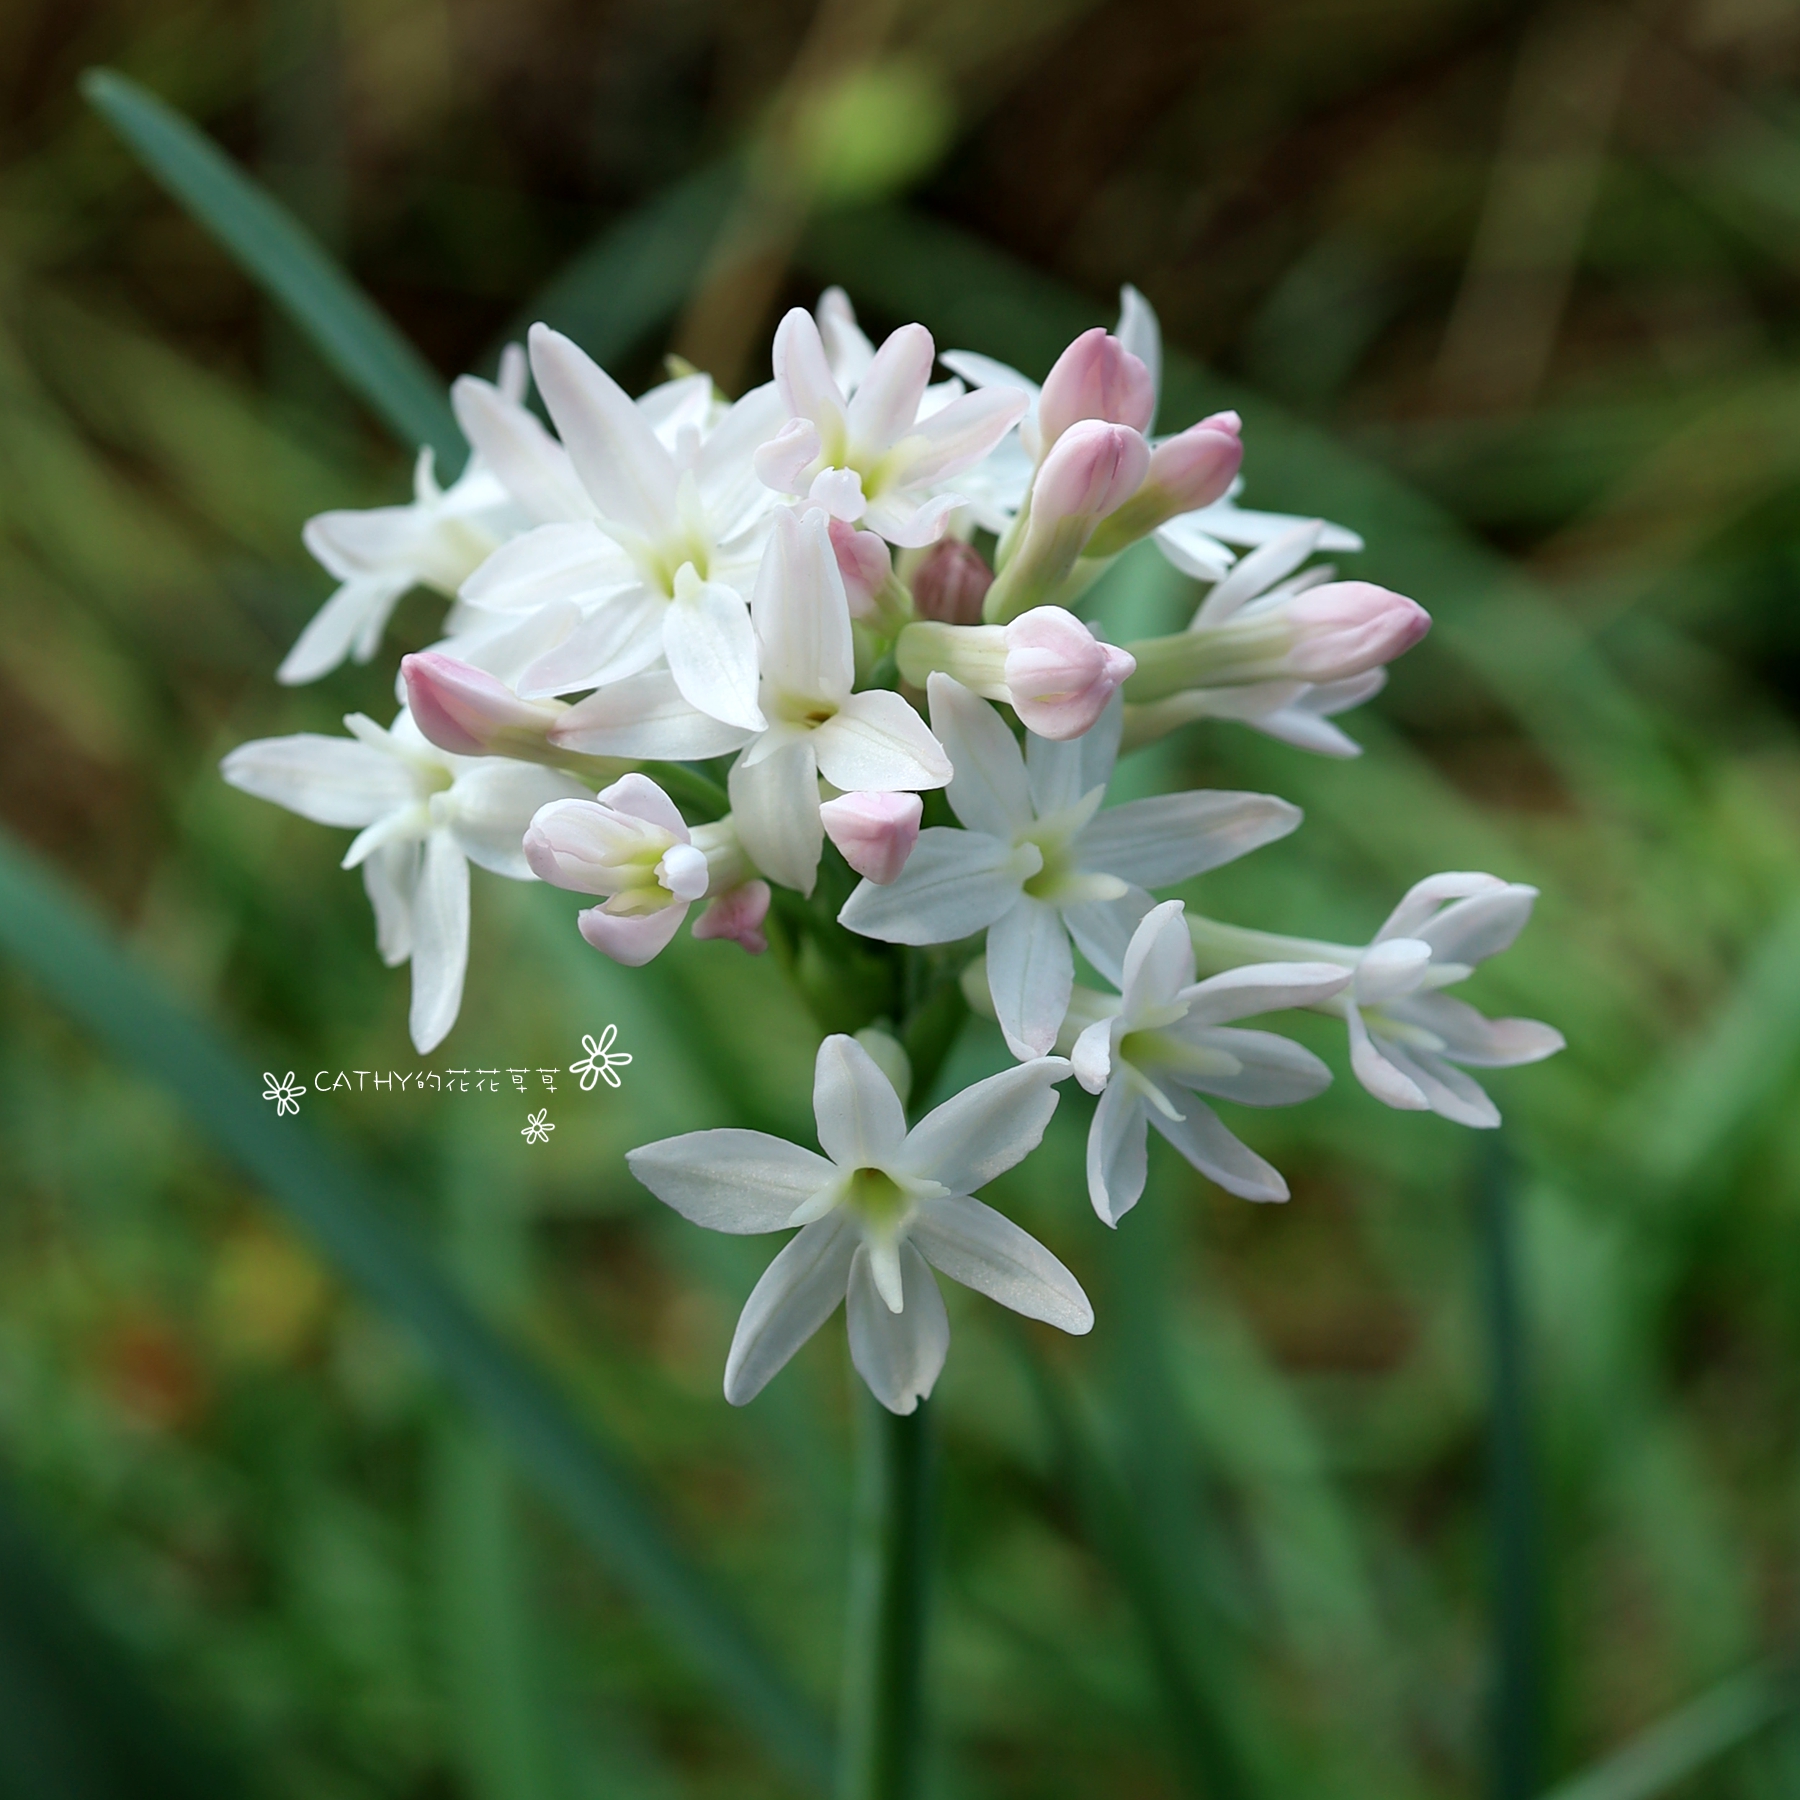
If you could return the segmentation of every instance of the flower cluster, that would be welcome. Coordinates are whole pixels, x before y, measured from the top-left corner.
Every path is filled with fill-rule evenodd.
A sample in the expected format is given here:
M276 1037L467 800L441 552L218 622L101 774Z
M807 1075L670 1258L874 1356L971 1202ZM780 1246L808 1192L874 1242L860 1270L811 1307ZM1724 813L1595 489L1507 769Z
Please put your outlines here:
M447 488L422 453L412 504L313 519L305 542L341 584L279 669L290 684L374 655L398 599L421 586L451 601L438 644L401 660L402 710L388 727L354 714L342 739L309 734L242 745L224 761L228 781L321 823L356 829L344 866L362 868L384 960L412 963L411 1035L428 1052L455 1024L469 948L469 864L589 896L577 926L593 948L627 966L655 958L694 910L693 935L781 953L863 1017L820 1047L814 1097L820 1154L751 1131L701 1131L632 1152L633 1173L686 1218L724 1232L796 1231L747 1302L726 1369L727 1398L748 1401L847 1296L852 1359L884 1405L909 1412L934 1384L949 1338L934 1268L1024 1314L1082 1333L1094 1315L1070 1271L974 1193L1037 1146L1067 1077L1098 1096L1087 1147L1090 1200L1111 1226L1142 1194L1150 1126L1221 1187L1253 1200L1284 1200L1287 1185L1199 1096L1265 1106L1306 1100L1330 1081L1325 1064L1288 1038L1235 1022L1292 1007L1344 1018L1355 1076L1380 1101L1490 1127L1499 1114L1466 1069L1535 1061L1561 1047L1549 1026L1488 1018L1440 992L1518 935L1535 893L1485 875L1443 874L1418 883L1366 947L1290 939L1193 916L1164 890L1287 835L1300 811L1270 794L1196 790L1107 805L1116 760L1194 719L1232 719L1322 755L1357 753L1332 717L1368 698L1430 622L1414 601L1310 559L1362 548L1343 527L1241 508L1242 424L1231 412L1158 437L1161 337L1149 304L1127 288L1118 327L1076 337L1040 385L986 356L938 349L917 323L872 344L839 290L781 320L770 381L732 402L704 374L682 373L634 400L565 336L539 325L491 383L463 377L452 400L474 454ZM1016 1065L954 1094L908 1129L909 1027L957 989L997 1022ZM1145 540L1206 590L1184 632L1115 645L1080 616L1088 591L1116 558ZM526 403L533 381L554 431Z

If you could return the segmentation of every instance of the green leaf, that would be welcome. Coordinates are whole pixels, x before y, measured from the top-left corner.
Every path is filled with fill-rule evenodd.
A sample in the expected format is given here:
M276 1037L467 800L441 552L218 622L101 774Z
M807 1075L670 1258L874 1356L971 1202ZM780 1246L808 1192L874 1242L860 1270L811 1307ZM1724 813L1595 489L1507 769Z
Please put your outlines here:
M1756 1668L1737 1674L1664 1719L1595 1767L1549 1792L1543 1800L1651 1800L1745 1742L1792 1707L1794 1696L1770 1668Z
M201 131L143 87L112 71L94 68L82 76L81 91L167 191L285 311L356 394L360 394L406 447L430 446L445 480L460 470L468 452L438 374L286 208L242 172Z
M293 1119L277 1125L252 1070L204 1022L186 1012L119 946L83 900L7 834L0 833L0 952L12 960L120 1062L170 1087L202 1134L245 1171L356 1287L389 1317L411 1329L443 1377L483 1416L539 1490L557 1506L622 1586L633 1592L789 1770L821 1787L829 1780L833 1757L826 1734L732 1612L673 1546L620 1451L575 1416L547 1373L497 1335L386 1216L377 1181Z

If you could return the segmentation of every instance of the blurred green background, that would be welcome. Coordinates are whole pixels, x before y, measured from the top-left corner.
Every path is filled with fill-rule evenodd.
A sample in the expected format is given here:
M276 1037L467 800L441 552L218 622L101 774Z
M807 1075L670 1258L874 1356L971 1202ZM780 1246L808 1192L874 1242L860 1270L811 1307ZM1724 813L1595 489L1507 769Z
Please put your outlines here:
M1299 1022L1340 1080L1309 1107L1231 1120L1290 1176L1290 1207L1250 1208L1154 1156L1151 1193L1115 1236L1094 1224L1079 1171L1089 1101L1070 1093L1043 1150L998 1191L1094 1292L1100 1328L1065 1344L949 1293L956 1342L934 1405L942 1442L931 1781L943 1796L1518 1797L1594 1772L1569 1798L1800 1793L1786 1669L1800 1617L1800 491L1800 7L1787 0L1519 7L1437 0L733 0L8 0L0 9L0 818L257 1070L410 1069L404 973L383 971L341 838L226 790L215 767L231 744L390 707L391 657L291 693L271 671L330 584L299 549L308 513L404 498L410 457L78 98L81 70L111 64L193 117L312 226L443 374L483 370L521 319L553 317L634 388L674 349L736 388L763 377L774 318L837 280L877 331L909 318L1036 374L1131 281L1154 301L1175 352L1164 427L1231 403L1246 417L1248 503L1334 516L1368 537L1354 571L1414 594L1438 626L1352 726L1368 754L1333 765L1220 724L1145 754L1132 779L1271 788L1307 807L1300 834L1189 890L1218 916L1358 942L1418 876L1473 866L1542 887L1537 919L1470 997L1564 1029L1567 1054L1491 1081L1508 1121L1496 1140L1370 1101L1324 1020ZM0 981L0 1793L27 1795L563 1800L802 1794L626 1579L526 1483L393 1317L358 1300L163 1088L155 1051L118 1061L56 1009L16 937ZM636 1467L653 1510L822 1716L838 1684L852 1410L838 1325L743 1413L718 1394L733 1318L768 1250L683 1227L625 1176L623 1148L669 1131L736 1122L805 1137L814 1023L768 962L686 940L649 970L618 971L577 939L570 896L478 876L469 998L437 1067L563 1065L609 1020L634 1058L622 1090L558 1091L551 1144L525 1149L511 1097L309 1096L300 1122L360 1161L391 1211ZM1111 575L1100 609L1118 624L1179 617L1187 584L1139 556ZM442 603L416 594L398 615L401 648L432 641ZM954 1066L978 1073L998 1044L971 1027Z

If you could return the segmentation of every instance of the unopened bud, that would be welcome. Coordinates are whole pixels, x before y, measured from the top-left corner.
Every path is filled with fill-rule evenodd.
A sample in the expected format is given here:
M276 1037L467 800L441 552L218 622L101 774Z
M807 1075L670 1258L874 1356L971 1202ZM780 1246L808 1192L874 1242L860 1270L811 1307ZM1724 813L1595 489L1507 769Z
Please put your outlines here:
M711 902L694 925L692 935L699 939L726 939L737 943L750 954L760 954L767 950L767 938L762 928L771 903L772 895L768 882L754 879L727 890Z
M915 610L920 618L949 624L972 625L980 621L983 601L995 575L979 552L960 539L945 537L927 551L911 580Z
M892 573L892 560L887 544L876 533L859 530L841 518L833 517L829 523L829 535L844 584L851 618L860 619L871 617L877 609L877 599Z
M1131 498L1143 482L1151 455L1145 438L1131 427L1083 419L1064 431L1039 467L1027 500L1027 512L1017 546L984 601L984 617L1000 623L1051 597L1081 557L1098 524Z
M400 663L410 712L423 735L437 747L457 756L505 755L524 760L548 760L547 734L568 707L556 700L525 701L495 677L436 651L407 655Z
M1138 704L1188 689L1287 681L1322 684L1345 680L1388 663L1416 644L1430 628L1430 616L1412 600L1370 583L1353 581L1323 584L1268 602L1253 602L1217 625L1196 627L1175 636L1134 643L1139 669L1128 685L1128 698Z
M1046 378L1038 404L1038 429L1046 451L1077 421L1096 420L1121 425L1140 433L1147 431L1156 405L1155 383L1146 365L1103 329L1097 327L1081 334L1064 350Z
M1204 420L1153 448L1146 477L1139 491L1097 529L1087 549L1090 556L1115 556L1171 518L1212 504L1227 493L1242 464L1243 451L1238 414L1223 413Z
M899 672L907 682L924 687L933 671L946 674L982 697L1012 705L1027 728L1041 737L1063 740L1081 736L1094 725L1114 692L1132 675L1137 665L1131 653L1097 639L1088 626L1063 607L1036 607L1005 625L953 626L922 622L906 627L895 645Z
M624 910L642 912L697 898L706 891L706 856L693 848L691 834L673 803L658 785L641 774L630 774L602 792L596 801L560 799L537 810L524 836L523 849L533 872L551 885L628 902Z
M899 877L918 839L923 805L917 793L856 791L821 804L820 815L825 832L853 870L873 882L884 886Z

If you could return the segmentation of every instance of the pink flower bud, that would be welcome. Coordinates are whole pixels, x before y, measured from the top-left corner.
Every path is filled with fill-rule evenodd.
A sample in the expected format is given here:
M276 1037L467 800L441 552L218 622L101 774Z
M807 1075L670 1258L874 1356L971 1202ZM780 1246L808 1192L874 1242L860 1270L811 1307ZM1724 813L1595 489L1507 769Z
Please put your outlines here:
M1060 356L1047 377L1038 403L1038 427L1045 447L1053 445L1069 427L1081 420L1096 420L1121 425L1141 433L1148 429L1156 404L1155 383L1146 365L1104 329L1096 327L1078 336Z
M986 560L972 546L955 538L944 538L926 553L912 579L915 610L921 618L949 624L972 625L980 621L982 602L995 577Z
M641 967L653 959L672 939L688 909L685 902L645 913L615 913L609 906L591 908L577 915L577 924L582 936L590 945L625 967Z
M736 942L750 954L762 954L767 948L767 939L762 929L772 898L770 886L763 880L752 880L729 890L713 900L695 923L692 934L697 939L728 939Z
M1315 683L1338 681L1390 662L1415 645L1430 629L1430 616L1412 600L1370 583L1354 581L1324 584L1301 592L1288 603L1285 617L1296 638L1285 660L1286 671L1293 677Z
M853 618L867 618L875 611L876 598L892 572L891 555L884 540L874 533L860 530L842 519L834 517L829 522L829 532Z
M1243 451L1237 415L1229 412L1204 420L1153 448L1145 486L1166 495L1170 516L1210 505L1226 493L1241 466Z
M1146 440L1135 428L1093 420L1073 422L1060 436L1040 466L1030 494L1029 534L1042 534L1066 520L1099 521L1118 508L1139 489L1149 468L1150 452Z
M566 707L559 702L524 701L495 677L434 651L404 656L401 666L409 709L422 734L437 747L455 755L476 756L492 754L525 755L527 746L540 747Z
M636 894L639 909L697 897L693 892L677 894L676 888L691 888L691 870L678 858L664 870L674 849L689 847L691 834L668 796L649 778L633 772L605 790L597 801L567 799L550 802L536 812L523 838L524 854L534 874L549 884L579 892L616 896ZM671 884L662 875L677 871Z
M820 806L820 816L826 833L855 872L883 886L899 877L919 837L923 803L915 792L849 792Z
M1062 607L1044 606L1026 612L1006 626L1005 679L1012 703L1022 722L1038 736L1059 741L1080 737L1094 725L1113 694L1137 669L1132 654L1097 639L1084 623Z

